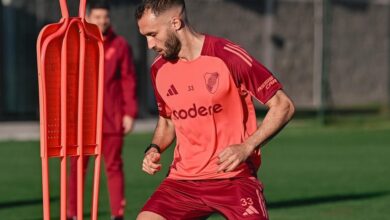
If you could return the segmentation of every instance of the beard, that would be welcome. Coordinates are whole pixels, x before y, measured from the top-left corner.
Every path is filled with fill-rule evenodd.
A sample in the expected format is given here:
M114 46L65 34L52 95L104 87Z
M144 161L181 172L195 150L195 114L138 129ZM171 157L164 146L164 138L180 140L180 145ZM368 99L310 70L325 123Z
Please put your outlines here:
M166 49L163 55L164 58L168 60L176 60L178 59L178 55L181 49L181 45L182 46L180 41L177 37L173 32L169 32L168 34L168 38L165 43L165 47Z

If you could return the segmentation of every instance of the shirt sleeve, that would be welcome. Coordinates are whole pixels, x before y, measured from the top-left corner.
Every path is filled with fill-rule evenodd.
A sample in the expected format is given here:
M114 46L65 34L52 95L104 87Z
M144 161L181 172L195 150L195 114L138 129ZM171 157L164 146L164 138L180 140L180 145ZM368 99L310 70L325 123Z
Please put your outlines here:
M138 112L138 108L136 94L136 76L134 64L133 59L132 48L126 43L125 43L121 60L120 68L121 76L121 82L123 97L123 105L122 110L125 115L128 115L134 118L136 117Z
M265 104L278 90L282 89L282 85L273 75L269 70L251 56L242 48L234 44L227 44L222 48L224 55L225 59L224 59L230 71L235 82L238 87L242 87L250 93L254 97L262 103Z

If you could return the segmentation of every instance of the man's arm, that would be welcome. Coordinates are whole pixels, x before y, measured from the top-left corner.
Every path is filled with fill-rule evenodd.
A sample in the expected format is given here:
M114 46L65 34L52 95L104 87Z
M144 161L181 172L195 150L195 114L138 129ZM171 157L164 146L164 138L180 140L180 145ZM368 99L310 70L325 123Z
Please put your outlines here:
M268 111L263 121L256 131L243 142L245 143L230 146L223 150L219 155L219 165L218 172L228 172L233 170L241 163L247 159L258 146L262 146L280 131L289 121L292 117L295 111L294 105L288 96L280 89L266 104Z
M173 123L171 119L165 118L160 116L153 136L152 143L158 145L160 149L161 153L163 152L171 145L175 138L175 128ZM150 148L145 154L142 166L142 170L147 173L153 175L161 169L160 158L160 154L156 148Z

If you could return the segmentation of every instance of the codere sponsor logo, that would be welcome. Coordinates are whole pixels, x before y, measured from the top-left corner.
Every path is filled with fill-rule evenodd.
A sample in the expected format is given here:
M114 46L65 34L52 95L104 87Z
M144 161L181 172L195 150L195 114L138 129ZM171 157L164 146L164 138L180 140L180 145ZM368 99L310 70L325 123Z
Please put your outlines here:
M188 109L173 110L173 115L175 118L176 119L180 119L195 118L199 116L206 116L221 112L223 109L221 104L216 104L208 106L199 106L198 108L194 102L192 106Z

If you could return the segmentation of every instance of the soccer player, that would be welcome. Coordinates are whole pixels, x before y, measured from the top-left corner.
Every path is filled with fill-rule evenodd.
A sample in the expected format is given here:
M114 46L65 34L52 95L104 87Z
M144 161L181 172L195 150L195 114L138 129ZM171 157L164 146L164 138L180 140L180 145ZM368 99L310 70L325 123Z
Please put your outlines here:
M117 220L123 219L125 206L123 161L122 159L123 137L132 130L134 119L137 113L136 91L135 90L136 80L131 48L123 37L117 35L111 27L110 16L110 8L108 3L102 2L90 3L87 20L97 25L103 34L104 44L104 55L105 59L104 80L103 128L102 151L107 179L112 219ZM77 208L77 196L76 192L77 186L77 170L77 162L75 158L71 158L71 172L69 180L69 194L67 216L71 219L75 219ZM84 168L87 168L88 159L85 160Z
M151 144L145 151L142 168L147 173L153 175L161 169L160 156L176 138L174 157L167 177L146 203L137 217L138 220L155 220L204 219L216 212L220 213L228 219L268 219L262 184L257 179L257 171L260 165L260 148L281 130L292 117L294 110L292 102L284 92L279 81L263 66L238 45L222 38L196 32L190 25L187 16L184 0L145 0L137 7L136 16L140 33L146 37L148 46L159 54L151 68L152 80L159 111L159 118ZM257 126L255 113L252 97L268 107L267 113L261 124Z

